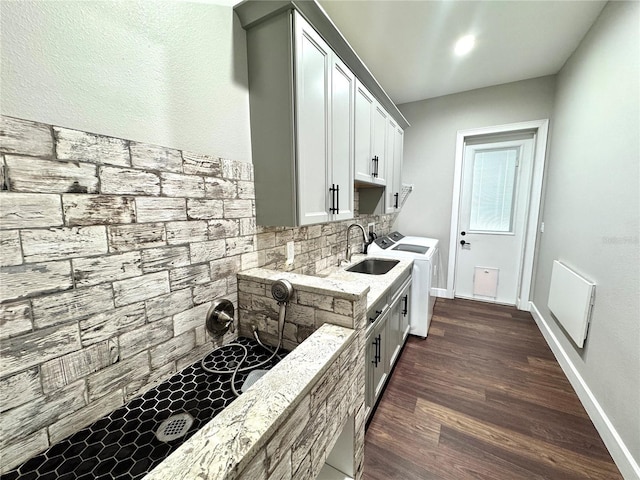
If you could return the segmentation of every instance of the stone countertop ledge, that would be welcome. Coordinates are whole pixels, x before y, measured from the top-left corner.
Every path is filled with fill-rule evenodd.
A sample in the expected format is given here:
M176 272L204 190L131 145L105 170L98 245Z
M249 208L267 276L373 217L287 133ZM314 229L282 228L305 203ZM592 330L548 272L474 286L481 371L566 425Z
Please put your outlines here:
M378 257L361 254L353 254L351 263L345 266L337 267L330 267L319 273L322 275L326 275L326 279L343 284L351 284L355 289L357 285L361 288L368 287L369 289L367 296L367 310L371 307L396 284L397 280L403 277L407 272L411 272L413 260L398 259L399 263L393 267L387 274L375 275L349 272L345 270L363 260Z
M264 446L287 418L289 414L311 389L356 334L354 330L325 323L315 332L230 405L195 434L164 461L143 478L146 480L192 480L196 479L219 480L230 480L235 478L249 463L260 448Z
M405 275L408 270L410 272L413 264L412 260L402 260L388 272L382 275L371 275L346 271L347 268L367 258L377 258L373 256L369 256L362 254L353 254L351 263L345 266L337 267L330 267L313 276L272 270L264 268L255 268L238 273L238 279L272 281L280 279L289 280L297 289L310 292L329 295L350 300L356 300L363 294L367 294L367 309L374 305L379 298L390 290L397 280Z

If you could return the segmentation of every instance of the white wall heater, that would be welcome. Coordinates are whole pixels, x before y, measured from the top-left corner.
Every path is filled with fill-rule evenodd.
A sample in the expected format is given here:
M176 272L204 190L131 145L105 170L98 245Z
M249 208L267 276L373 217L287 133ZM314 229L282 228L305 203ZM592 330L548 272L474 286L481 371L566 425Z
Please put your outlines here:
M553 264L548 302L548 307L564 329L579 348L583 348L587 333L592 310L595 298L595 283L584 278L557 260Z

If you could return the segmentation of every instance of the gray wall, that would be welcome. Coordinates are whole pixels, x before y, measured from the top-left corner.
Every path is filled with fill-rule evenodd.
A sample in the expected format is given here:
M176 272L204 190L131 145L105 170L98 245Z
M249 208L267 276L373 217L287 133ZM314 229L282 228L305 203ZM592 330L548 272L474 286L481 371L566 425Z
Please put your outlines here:
M1 2L2 53L1 72L2 91L1 114L92 132L242 161L251 161L245 33L231 7L194 2L117 1L81 2L64 0L52 2L31 1Z
M405 131L403 182L415 184L415 189L409 196L398 217L395 227L404 234L418 235L438 238L441 243L441 257L444 271L439 286L445 287L448 263L454 169L456 131L547 118L551 116L555 83L555 76L543 77L460 93L412 103L403 104L398 107L412 125Z
M640 462L640 249L639 240L640 224L640 116L639 31L640 5L636 2L610 2L579 47L559 73L550 144L544 212L545 231L541 238L534 289L534 302L630 451L634 453L636 462ZM582 350L576 348L550 314L547 307L552 262L558 258L597 284L595 308L586 344Z

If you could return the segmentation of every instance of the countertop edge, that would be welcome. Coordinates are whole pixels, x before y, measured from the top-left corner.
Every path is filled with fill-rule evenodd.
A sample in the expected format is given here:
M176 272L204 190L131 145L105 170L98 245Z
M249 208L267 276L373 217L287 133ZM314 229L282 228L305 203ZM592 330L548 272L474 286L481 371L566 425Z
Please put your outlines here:
M234 478L252 459L286 420L289 414L310 391L344 349L357 335L355 330L330 324L324 324L263 377L169 456L159 465L145 476L143 480L171 480L203 478L210 480Z

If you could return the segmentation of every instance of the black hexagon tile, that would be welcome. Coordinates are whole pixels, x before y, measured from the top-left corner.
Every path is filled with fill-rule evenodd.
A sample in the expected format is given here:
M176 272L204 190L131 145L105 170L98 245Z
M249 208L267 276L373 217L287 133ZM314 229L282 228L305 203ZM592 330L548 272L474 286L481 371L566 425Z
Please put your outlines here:
M47 450L0 477L1 480L135 480L143 477L192 435L220 412L235 399L230 384L230 374L217 374L205 372L199 361L174 374L171 378L85 428L68 437ZM204 358L205 368L212 370L233 370L245 355L245 349L229 343ZM258 364L268 359L272 355L251 339L241 338L236 341L245 347L247 357L241 368ZM250 371L240 371L236 376L235 388L239 391ZM269 368L286 355L283 351L268 365L257 368Z

